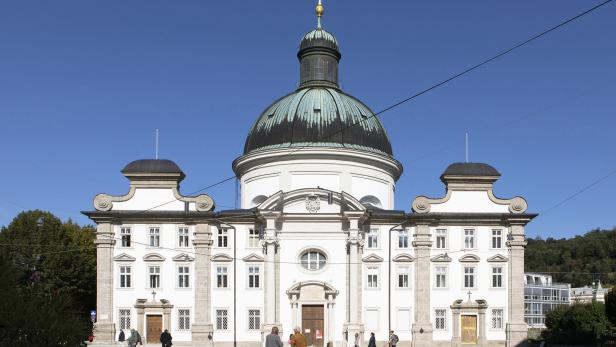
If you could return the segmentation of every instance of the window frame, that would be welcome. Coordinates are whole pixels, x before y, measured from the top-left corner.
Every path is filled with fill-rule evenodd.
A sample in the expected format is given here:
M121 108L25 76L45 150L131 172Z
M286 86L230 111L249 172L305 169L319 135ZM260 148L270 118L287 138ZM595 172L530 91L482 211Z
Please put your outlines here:
M397 239L398 239L397 245L397 249L408 249L410 244L409 231L408 229L404 229L402 230L398 230L398 235ZM403 238L405 241L402 246L400 245Z
M434 229L434 248L437 249L441 250L445 250L449 249L449 242L448 238L449 234L449 230L446 228L440 228L440 227ZM438 247L439 231L443 231L444 233L444 247Z
M307 271L311 273L319 272L324 270L327 264L328 256L325 252L319 249L314 248L310 248L302 251L299 256L299 264L302 269ZM316 259L311 258L310 254L316 254L318 255ZM308 256L307 262L303 260L304 256ZM317 265L316 269L311 268L313 264Z
M176 330L181 331L190 331L192 326L192 313L190 308L178 308L176 312L177 312L177 326ZM180 321L183 317L184 319L184 328L181 327ZM181 316L180 311L186 311L189 313L186 315L182 315ZM188 324L186 324L186 317L188 320Z
M246 248L253 249L257 249L261 248L260 241L260 233L258 229L256 228L250 228L248 229L247 238L247 244ZM256 236L256 245L252 245L251 243L255 236ZM254 234L252 233L256 233L256 235Z
M214 308L214 330L221 331L228 331L231 319L230 315L231 317L230 311L228 307L218 307ZM219 317L218 313L220 312L218 311L225 311L226 321L225 327L223 328L219 328L218 321ZM222 322L223 317L221 315L221 324Z
M229 266L220 264L215 264L215 268L216 278L215 285L212 287L215 289L229 289ZM219 286L219 276L224 276L224 282L225 286ZM222 273L219 274L218 268L225 269L224 273L220 272Z
M462 249L467 250L474 250L478 249L478 237L477 239L478 232L478 228L474 227L465 227L463 228L462 239ZM466 242L468 234L467 236L466 232L469 231L473 231L472 238L472 243L471 247L467 247L467 242Z
M493 289L504 289L506 288L505 283L505 266L503 265L492 265L494 266L490 266L490 288ZM494 270L496 269L500 269L500 281L501 286L498 287L494 286L494 278L495 274Z
M449 289L449 266L447 265L442 265L438 264L440 265L434 265L433 269L434 279L433 285L433 289L440 290L445 290ZM438 276L440 275L444 275L444 286L438 286ZM444 269L444 274L441 274L437 273L437 269L441 269L440 268Z
M119 227L120 239L120 247L118 248L129 249L133 248L133 243L134 243L132 235L132 226L126 225L122 225ZM125 240L124 235L128 235L128 246L125 246ZM128 233L123 232L128 229Z
M261 289L263 285L263 281L262 274L263 273L261 265L252 264L248 264L246 268L246 275L247 273L246 282L246 288L252 290ZM257 280L257 286L251 286L250 282L251 278L251 276L256 276ZM257 269L257 273L251 273L251 268Z
M263 321L262 309L260 308L256 308L250 307L246 309L247 326L246 324L247 330L247 331L252 332L259 332L261 329L262 319ZM255 311L258 312L258 316L255 317L258 318L258 323L255 327L251 328L250 320L251 316L251 311Z
M190 228L187 226L178 226L177 228L176 235L177 247L180 248L190 248ZM182 245L182 238L185 238L186 242L186 245ZM186 230L186 235L182 235L182 231Z
M490 311L490 323L489 321L490 330L495 331L503 331L505 327L505 309L502 307L492 307ZM494 311L497 311L495 310L500 310L501 314L500 319L500 327L494 327Z
M147 248L160 248L161 242L161 227L159 226L150 226L147 228L148 232L148 244ZM154 239L155 241L156 239L157 243L156 245L152 245L153 236L155 237ZM153 229L154 230L158 231L156 233L152 233Z
M215 248L225 249L229 249L230 248L229 243L229 228L217 228L215 244L216 246ZM221 241L224 240L224 246L221 246Z
M449 322L447 318L448 316L448 308L436 307L433 309L434 321L433 319L434 325L434 331L445 331L445 332L449 330ZM437 319L442 319L443 324L443 327L439 329L437 323ZM442 317L441 318L438 314L437 316L437 311L439 311L443 313Z
M129 307L119 307L118 310L118 326L119 330L128 330L132 328L132 309ZM122 325L122 320L124 317L124 323L126 323L126 318L128 318L128 326L123 328ZM128 316L124 315L122 315L123 311L128 311Z
M503 238L504 234L505 236L504 228L498 227L494 227L490 228L490 249L498 250L503 249L503 243L504 245ZM494 247L495 239L498 238L499 247ZM499 231L501 235L495 236L494 234L495 231Z
M192 288L191 281L191 266L188 264L178 264L176 267L176 288L179 289L188 289ZM187 272L185 273L181 273L180 270L182 268L186 268ZM179 276L186 277L185 281L180 279L181 277ZM181 285L184 282L186 282L186 286Z
M370 290L378 290L381 288L380 279L380 266L375 264L367 264L365 268L366 270L366 284L365 289ZM375 281L376 279L376 286L374 287L370 286L371 281L370 280L370 276L376 276ZM374 269L374 273L370 273L372 269L373 271Z
M159 264L146 264L147 282L147 289L161 289L162 287L162 266ZM158 268L158 286L153 288L152 283L152 278L153 274L150 270L154 268ZM157 275L155 274L154 274L155 277Z
M477 289L478 281L478 273L477 269L478 269L476 265L463 265L461 275L462 273L462 287L464 290L469 289ZM467 277L466 269L472 269L472 286L466 286L466 275Z
M411 266L409 265L398 265L396 269L396 273L397 277L396 286L397 289L406 290L412 289L410 285L411 283L411 278L410 274L411 270ZM407 279L406 280L406 286L400 286L400 276L402 275L406 275ZM406 269L404 272L402 270Z
M133 267L132 265L126 264L118 264L118 284L117 288L122 289L132 289L133 287L133 270L132 272ZM129 284L128 286L122 286L122 279L123 275L126 278L127 275ZM128 268L129 270L128 275L125 271L124 275L122 272L122 268Z
M380 249L380 232L379 228L367 228L368 230L364 232L364 244L366 249L376 249L374 250ZM373 245L371 247L371 244L375 244Z

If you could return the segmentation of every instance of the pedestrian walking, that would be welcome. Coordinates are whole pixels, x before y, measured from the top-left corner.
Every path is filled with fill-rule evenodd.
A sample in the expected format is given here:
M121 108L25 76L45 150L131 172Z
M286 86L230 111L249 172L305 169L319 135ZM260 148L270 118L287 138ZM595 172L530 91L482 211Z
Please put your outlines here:
M371 332L371 335L369 340L368 347L376 347L375 335L374 332Z
M279 330L278 327L274 326L273 328L272 326L271 332L270 334L266 336L265 347L283 347L283 343L280 338L279 334Z
M306 340L305 336L301 333L301 331L300 327L295 327L294 330L295 333L292 335L291 342L291 346L294 347L306 347Z
M170 333L169 333L167 329L165 329L163 333L162 333L160 337L160 341L162 345L162 347L170 347L172 344L172 337Z
M398 336L395 334L394 333L393 329L392 331L390 331L389 341L389 345L392 347L396 347L397 344L399 340Z
M135 330L136 338L137 339L136 344L143 345L141 336L138 331Z
M135 347L137 343L138 339L137 338L137 334L135 330L133 329L131 329L131 335L127 338L128 347Z

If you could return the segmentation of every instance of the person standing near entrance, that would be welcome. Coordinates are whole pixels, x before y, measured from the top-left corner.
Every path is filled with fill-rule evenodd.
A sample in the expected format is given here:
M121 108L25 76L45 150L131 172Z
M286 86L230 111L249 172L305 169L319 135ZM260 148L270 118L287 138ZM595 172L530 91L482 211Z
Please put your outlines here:
M376 347L375 335L374 332L371 332L370 336L371 335L369 340L368 347Z
M291 339L291 346L294 347L306 347L306 339L305 337L302 333L301 335L301 331L300 327L295 327L294 330L294 334Z
M391 332L390 330L389 345L392 347L396 347L397 344L399 340L398 336L395 334L394 333L393 329Z
M265 347L283 347L283 343L280 338L279 334L279 330L278 327L274 326L273 328L272 326L271 332L270 334L266 336Z
M167 329L165 329L163 333L162 333L160 337L160 341L162 345L162 347L170 347L172 344L172 337L170 333L169 333Z

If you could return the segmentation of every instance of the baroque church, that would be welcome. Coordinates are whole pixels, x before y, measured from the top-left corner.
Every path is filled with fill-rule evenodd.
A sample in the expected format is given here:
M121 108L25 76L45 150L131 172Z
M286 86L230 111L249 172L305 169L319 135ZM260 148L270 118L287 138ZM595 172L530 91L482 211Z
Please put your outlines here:
M117 346L121 330L129 337L132 328L139 332L145 345L158 345L161 332L168 329L176 346L259 347L273 326L279 327L284 345L295 327L299 327L311 346L353 347L357 335L363 347L374 332L379 347L386 344L391 330L400 338L399 346L517 346L528 336L523 307L525 226L536 215L527 213L527 202L521 197L506 199L495 197L492 186L501 176L495 168L483 163L453 163L439 176L446 189L442 197L417 196L406 211L394 208L395 185L404 168L395 158L386 131L369 107L340 88L337 70L341 55L336 37L321 27L322 6L320 2L317 6L318 26L301 38L298 54L300 69L298 88L267 107L248 132L243 153L231 165L240 183L241 209L219 211L209 195L185 196L179 190L185 174L172 160L147 159L135 160L120 171L130 182L128 193L122 196L99 194L94 198L94 210L82 212L97 224L97 316L94 345Z

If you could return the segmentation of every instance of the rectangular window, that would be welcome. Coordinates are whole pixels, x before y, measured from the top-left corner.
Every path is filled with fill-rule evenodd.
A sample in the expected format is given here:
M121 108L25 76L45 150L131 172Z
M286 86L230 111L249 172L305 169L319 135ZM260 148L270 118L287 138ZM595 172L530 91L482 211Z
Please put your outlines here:
M258 248L260 247L260 243L259 232L257 229L249 229L248 236L248 247L251 248Z
M248 312L248 329L251 330L260 330L261 321L261 317L260 310L256 309L249 309Z
M187 227L182 227L178 228L178 247L183 247L181 248L189 247L189 228Z
M181 288L188 288L190 287L189 276L189 266L179 266L178 269L178 287Z
M119 268L120 276L119 280L120 286L120 288L130 288L131 286L131 270L132 270L130 266L120 266Z
M217 247L223 248L227 248L228 246L228 229L218 229L217 238Z
M439 249L446 249L447 247L447 241L446 243L447 237L447 229L437 229L435 235L436 233L436 248Z
M121 227L120 231L121 237L121 247L131 247L131 228L129 227Z
M494 249L498 249L502 248L502 230L500 229L493 229L492 232L492 248Z
M435 309L435 330L446 330L447 328L446 313L447 309Z
M378 248L378 229L371 229L365 233L365 243L368 249L369 248Z
M160 245L160 228L156 227L151 227L149 230L149 246L152 247L159 247Z
M473 267L464 267L464 287L467 288L474 288L475 286L475 268Z
M120 329L131 329L131 310L129 309L119 309L119 321Z
M503 286L503 267L493 267L492 270L492 287L495 288L502 288Z
M226 309L216 309L216 329L219 330L227 330L228 328L228 310Z
M225 266L218 266L216 271L217 275L217 287L220 288L227 288L228 278L228 268Z
M378 288L378 267L367 267L367 287L370 288Z
M400 267L398 270L398 288L409 288L409 267Z
M248 269L248 287L251 288L260 288L260 267L258 266L249 266Z
M399 230L398 241L398 248L408 248L409 245L408 240L408 231L406 230L401 230L400 232Z
M159 288L160 286L160 266L149 266L149 288Z
M503 329L503 309L492 309L492 329L494 329L498 330Z
M190 310L188 309L178 309L178 330L190 330Z
M467 249L471 249L475 248L475 230L473 229L465 229L464 232L464 248Z
M441 266L437 267L435 267L435 287L438 288L446 288L447 286L447 267Z

